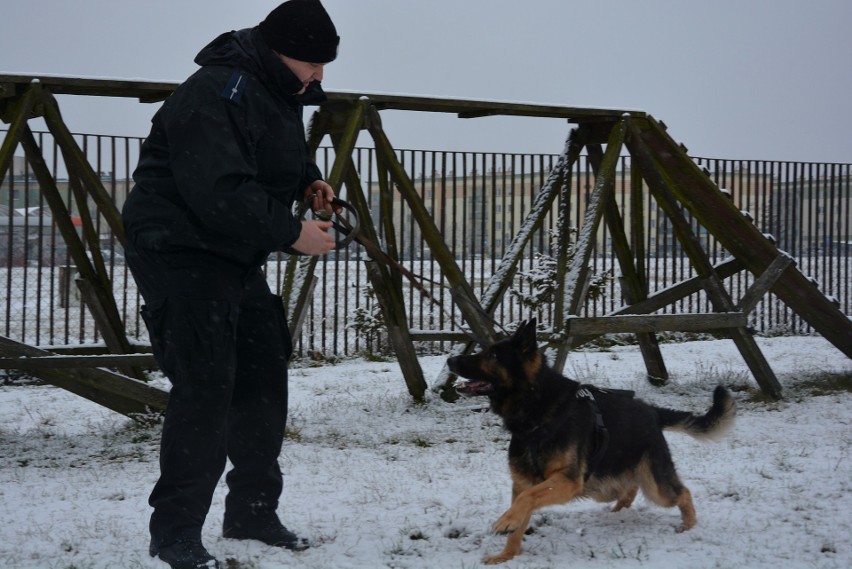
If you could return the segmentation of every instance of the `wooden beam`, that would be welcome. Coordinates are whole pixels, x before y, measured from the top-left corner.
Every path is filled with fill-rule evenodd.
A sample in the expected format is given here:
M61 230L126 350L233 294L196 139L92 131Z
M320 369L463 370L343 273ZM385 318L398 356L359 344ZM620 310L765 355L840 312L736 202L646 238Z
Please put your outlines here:
M131 366L158 367L153 354L141 353L131 354L89 355L54 355L34 357L0 357L0 369L34 370L48 368L77 368L110 367L115 368Z
M792 257L785 253L780 253L770 265L751 286L737 305L738 309L748 314L752 311L760 300L769 290L782 275L787 268L795 263Z
M646 117L645 111L631 109L608 109L483 100L459 99L403 95L357 91L339 91L329 90L327 104L345 103L351 104L368 97L379 110L386 109L446 113L471 116L516 116L558 118L574 122L591 121L616 121L626 114L635 117ZM120 79L43 76L32 74L0 74L0 85L11 85L15 90L36 80L40 81L45 90L58 94L134 98L144 102L156 102L164 100L178 87L179 82L155 82Z
M717 312L731 312L735 310L733 302L723 286L699 240L693 231L681 208L681 201L677 198L673 188L677 183L672 177L671 171L679 164L691 161L682 149L673 149L662 155L655 152L642 138L640 129L632 122L627 143L657 203L663 210L671 222L675 233L686 254L700 277L708 296ZM751 334L744 326L730 329L729 333L763 392L770 397L777 399L781 398L782 387ZM717 192L717 198L724 200L721 193ZM680 193L684 193L683 188L677 188Z
M138 380L100 368L73 369L60 369L56 367L28 369L28 373L51 384L76 394L115 411L142 421L152 413L158 413L164 410L168 401L168 393ZM20 358L45 358L56 354L43 350L0 336L0 356Z
M103 186L99 177L90 164L62 119L55 98L49 93L43 93L44 105L44 119L47 126L61 150L67 167L78 175L95 203L99 211L109 226L119 243L124 244L125 235L120 213L112 198Z
M565 310L565 302L566 274L569 269L569 257L572 245L573 228L571 221L571 211L572 203L570 190L573 177L573 168L586 144L579 128L572 128L570 133L562 156L566 158L561 165L564 171L558 180L558 187L550 190L553 195L546 205L549 209L556 195L553 191L558 190L560 198L557 213L557 234L558 238L555 262L556 270L556 289L554 294L553 327L557 334L561 334L564 329L565 318L572 315ZM547 210L542 210L540 214L542 221Z
M399 297L392 282L376 261L366 261L365 266L378 302L384 316L387 333L410 394L416 402L423 402L428 387L409 332L403 299Z
M628 241L624 222L617 203L614 192L610 192L606 199L604 206L604 220L610 232L614 252L622 273L621 282L622 295L627 303L631 304L644 300L647 296L647 286L643 274L639 273L634 263L634 255ZM665 384L669 377L657 339L653 333L638 331L636 335L646 368L646 374L650 383L657 386ZM590 162L596 174L599 169L603 154L599 144L587 145Z
M319 256L301 257L294 254L287 264L280 294L285 304L285 308L291 323L301 324L306 316L310 297L309 293L315 286L314 275L315 267L319 260ZM337 196L342 186L344 177L351 160L351 154L361 128L366 106L366 102L361 102L347 109L346 126L343 133L336 135L340 148L336 150L334 163L331 171L326 180ZM321 140L328 133L323 130L330 122L321 116L315 115L307 135L307 142L310 153L314 155ZM296 209L300 216L304 208L300 203ZM291 324L291 332L298 331ZM305 291L304 287L309 287L310 291Z
M577 315L585 298L589 261L595 244L597 231L603 215L604 205L610 193L614 191L615 177L623 144L625 139L627 118L615 124L611 131L606 150L600 164L599 172L584 215L584 219L575 243L573 257L563 280L560 284L557 303L564 318ZM560 370L564 367L570 347L567 340L559 346L554 362L555 369ZM554 330L559 333L565 330Z
M727 199L692 160L682 160L683 152L654 118L636 121L642 126L639 136L665 163L666 170L671 179L677 183L671 188L677 198L729 253L740 259L755 276L763 274L780 252L776 246L742 215L739 209ZM797 270L787 269L773 285L770 290L819 333L852 359L852 322L808 277Z
M491 318L478 302L472 289L457 264L454 256L445 243L440 232L416 190L413 183L405 170L398 160L391 144L381 126L380 122L371 122L369 131L374 141L377 159L382 161L394 180L401 195L410 208L412 217L420 228L423 238L429 246L432 256L440 266L449 284L450 294L470 327L476 335L490 343L496 342L497 337L493 327Z
M704 289L704 277L697 276L677 283L648 295L645 299L630 305L625 306L614 311L610 315L652 313ZM743 263L738 259L731 257L713 266L714 271L720 279L726 279L745 269Z
M6 174L12 164L15 150L27 126L27 121L38 97L40 90L40 85L36 83L28 87L24 94L15 100L0 100L1 119L11 124L0 147L0 185L2 185Z
M741 312L721 313L658 314L588 317L570 317L566 323L566 328L569 334L583 336L622 333L631 333L635 334L650 333L665 331L704 331L742 327L746 327L747 319L745 314Z
M629 304L607 314L606 316L615 316L633 314L648 314L664 308L688 296L704 289L704 279L700 277L693 277L652 294L643 300L633 304ZM714 266L714 269L721 279L725 279L745 269L742 263L734 258L729 258ZM597 338L599 334L584 336L571 336L571 348L575 349Z

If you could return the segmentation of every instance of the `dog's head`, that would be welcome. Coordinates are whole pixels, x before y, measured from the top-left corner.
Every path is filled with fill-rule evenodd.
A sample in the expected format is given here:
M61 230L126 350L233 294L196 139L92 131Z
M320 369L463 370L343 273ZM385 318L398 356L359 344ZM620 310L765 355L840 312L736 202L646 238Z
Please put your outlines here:
M522 322L511 337L499 341L475 354L449 358L447 363L450 371L458 375L460 379L455 386L459 393L469 396L489 396L493 401L503 399L517 393L528 391L533 384L543 363L543 356L540 352L536 340L536 319Z

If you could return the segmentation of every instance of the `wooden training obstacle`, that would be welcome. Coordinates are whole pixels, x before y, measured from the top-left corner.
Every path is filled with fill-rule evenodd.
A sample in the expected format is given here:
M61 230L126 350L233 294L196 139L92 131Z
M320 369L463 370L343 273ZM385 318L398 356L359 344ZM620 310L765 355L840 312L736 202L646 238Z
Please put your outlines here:
M488 343L497 339L493 314L509 287L528 240L543 225L546 214L559 203L558 291L553 329L539 336L556 348L556 367L563 367L569 351L604 333L634 333L639 341L649 379L660 384L668 376L655 334L667 330L722 332L732 338L762 390L773 399L781 396L781 386L747 328L747 316L764 293L772 292L847 356L852 358L852 322L795 266L794 260L774 246L687 155L686 150L669 137L663 124L644 112L333 92L310 120L307 143L314 153L325 136L330 136L336 158L326 180L338 191L346 187L346 196L358 212L366 236L375 243L382 235L387 255L398 260L391 210L393 188L400 193L441 271L458 312L474 336ZM382 126L380 112L387 109L455 113L461 118L504 115L562 118L574 124L563 151L501 261L501 271L494 276L478 300L394 150ZM78 235L26 121L42 116L61 149L78 205L91 198L119 240L124 241L119 214L62 120L54 94L133 97L145 102L164 100L177 85L145 82L0 75L0 117L11 126L0 148L0 182L10 166L15 148L21 144L80 274L77 284L114 358L98 360L120 367L122 374L91 367L85 360L66 360L5 339L0 344L0 361L4 367L25 369L47 381L106 405L99 392L117 392L116 385L127 385L126 400L110 407L127 414L163 408L166 398L140 389L141 365L130 347L117 311L90 214L83 214L83 240ZM650 292L644 274L643 223L635 206L628 227L613 193L618 159L625 150L631 155L632 202L642 203L644 184L674 227L675 233L697 276L658 292ZM401 277L373 259L366 264L389 334L411 396L422 401L427 389L407 321ZM578 316L586 299L594 237L602 221L608 227L621 273L624 306L613 313L589 319ZM595 170L596 180L571 256L567 201L557 199L570 183L575 163L585 149ZM291 258L283 288L294 336L304 318L315 281L313 274L317 258ZM379 228L374 224L352 155L358 135L367 131L375 145L380 197ZM689 314L657 314L660 309L702 290L712 302L713 312ZM714 267L696 234L687 213L732 255ZM749 290L736 302L721 281L745 269L757 277ZM446 371L439 383L444 397L452 398L451 378ZM474 350L474 342L464 340L456 350L457 354Z

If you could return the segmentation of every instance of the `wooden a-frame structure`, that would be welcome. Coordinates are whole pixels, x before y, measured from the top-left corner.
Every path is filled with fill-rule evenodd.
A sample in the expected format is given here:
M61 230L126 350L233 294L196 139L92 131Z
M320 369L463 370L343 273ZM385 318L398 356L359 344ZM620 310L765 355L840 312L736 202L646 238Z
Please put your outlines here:
M595 168L597 181L586 210L574 254L569 257L568 211L559 212L558 292L554 330L542 337L558 347L555 366L561 370L571 349L605 333L636 333L650 380L664 383L668 376L654 333L662 331L716 331L730 335L762 390L771 398L780 398L782 388L747 327L747 316L764 294L771 290L814 328L848 356L852 358L852 323L812 280L801 273L790 256L780 250L731 201L688 156L685 149L669 137L664 125L645 113L604 111L604 116L577 109L567 118L576 124L560 158L499 266L516 267L527 243L564 187L569 187L572 169L585 148ZM514 271L501 271L480 299L476 299L382 130L378 110L382 108L403 108L435 111L434 102L412 98L386 101L360 97L323 106L315 115L309 137L313 149L326 133L332 136L336 159L329 181L337 190L345 182L348 196L357 207L371 241L376 235L351 157L358 131L367 130L373 138L380 166L379 183L387 184L385 171L407 203L434 258L442 268L455 303L474 335L489 342L497 338L491 315L510 286ZM614 194L617 163L624 148L631 154L634 172L631 199L641 204L644 179L656 203L665 213L697 276L650 296L644 276L641 207L633 207L632 227L626 228ZM622 274L625 306L611 315L581 318L577 316L585 300L594 237L602 220L607 224ZM400 278L377 263L369 273L389 328L390 337L412 394L420 398L426 389L405 320ZM686 314L652 314L657 311L703 289L714 307L712 313ZM685 212L689 212L732 256L719 266L712 265ZM733 300L721 281L745 269L758 277L742 299ZM483 102L445 102L463 118L500 113ZM295 315L303 313L306 295L286 290L295 302L290 308ZM382 211L390 211L389 188L381 187ZM384 227L389 253L395 253L392 227ZM475 343L467 341L458 352L472 351ZM446 377L442 386L447 394L452 378ZM309 290L311 277L298 279ZM390 215L378 215L384 224L390 223Z
M473 334L488 343L497 338L492 315L510 285L525 246L554 204L568 202L556 199L570 183L573 168L585 148L596 171L596 184L587 206L573 255L568 255L568 211L559 211L558 293L554 329L540 337L557 347L555 366L562 368L570 350L602 334L624 332L637 335L650 380L664 382L668 376L654 333L667 330L700 331L714 330L731 336L762 390L773 399L781 396L781 386L746 327L747 315L766 292L771 291L848 357L852 357L852 322L796 266L791 257L773 245L668 135L664 125L643 112L333 92L311 119L307 142L314 152L325 136L330 136L336 157L327 178L337 192L345 185L347 198L357 210L366 236L376 244L381 233L387 255L398 257L391 215L393 187L400 192L442 272L458 311ZM380 111L387 109L454 113L463 118L496 115L559 117L574 124L562 153L501 262L501 269L478 300L402 165L381 125ZM0 117L11 126L0 151L0 177L7 171L15 148L20 142L81 273L77 283L113 354L132 353L117 314L91 223L84 215L84 242L78 238L26 122L34 116L43 116L64 154L77 200L90 196L119 239L124 237L117 211L60 117L53 93L135 97L142 101L163 100L176 84L64 78L40 78L0 75ZM85 363L32 352L33 348L0 337L0 366L26 368L63 387L74 386L82 394L127 414L162 408L166 396L132 377L134 356L103 356L96 365L121 364L125 375L107 371L111 380L94 377ZM665 213L697 276L651 295L644 277L643 224L635 207L627 228L613 192L618 158L625 150L632 156L632 202L641 204L644 180L654 200ZM366 265L408 388L414 399L422 400L428 387L417 359L406 317L401 277L379 262L370 261ZM608 226L622 275L624 306L611 314L588 318L577 317L584 302L594 235L602 221ZM292 258L283 290L294 334L302 323L313 287L316 258ZM367 131L375 144L380 192L379 229L374 225L352 154L360 132ZM712 313L658 314L658 310L703 289L713 305ZM730 259L714 267L687 217L687 212L731 254ZM721 281L745 269L757 277L742 299L732 299ZM73 379L55 379L58 366L73 368ZM452 397L449 376L441 382L445 397ZM474 349L473 341L462 342L459 353ZM130 385L135 391L118 388L113 385ZM111 402L120 394L121 404Z

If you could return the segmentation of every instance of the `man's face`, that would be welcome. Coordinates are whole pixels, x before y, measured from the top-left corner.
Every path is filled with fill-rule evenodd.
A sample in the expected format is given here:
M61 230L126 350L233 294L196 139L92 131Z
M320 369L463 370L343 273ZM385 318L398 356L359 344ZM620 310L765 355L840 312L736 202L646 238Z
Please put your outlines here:
M323 77L324 64L306 62L289 57L275 52L280 59L293 73L302 82L302 88L296 94L303 94L310 83L314 81L321 81Z

